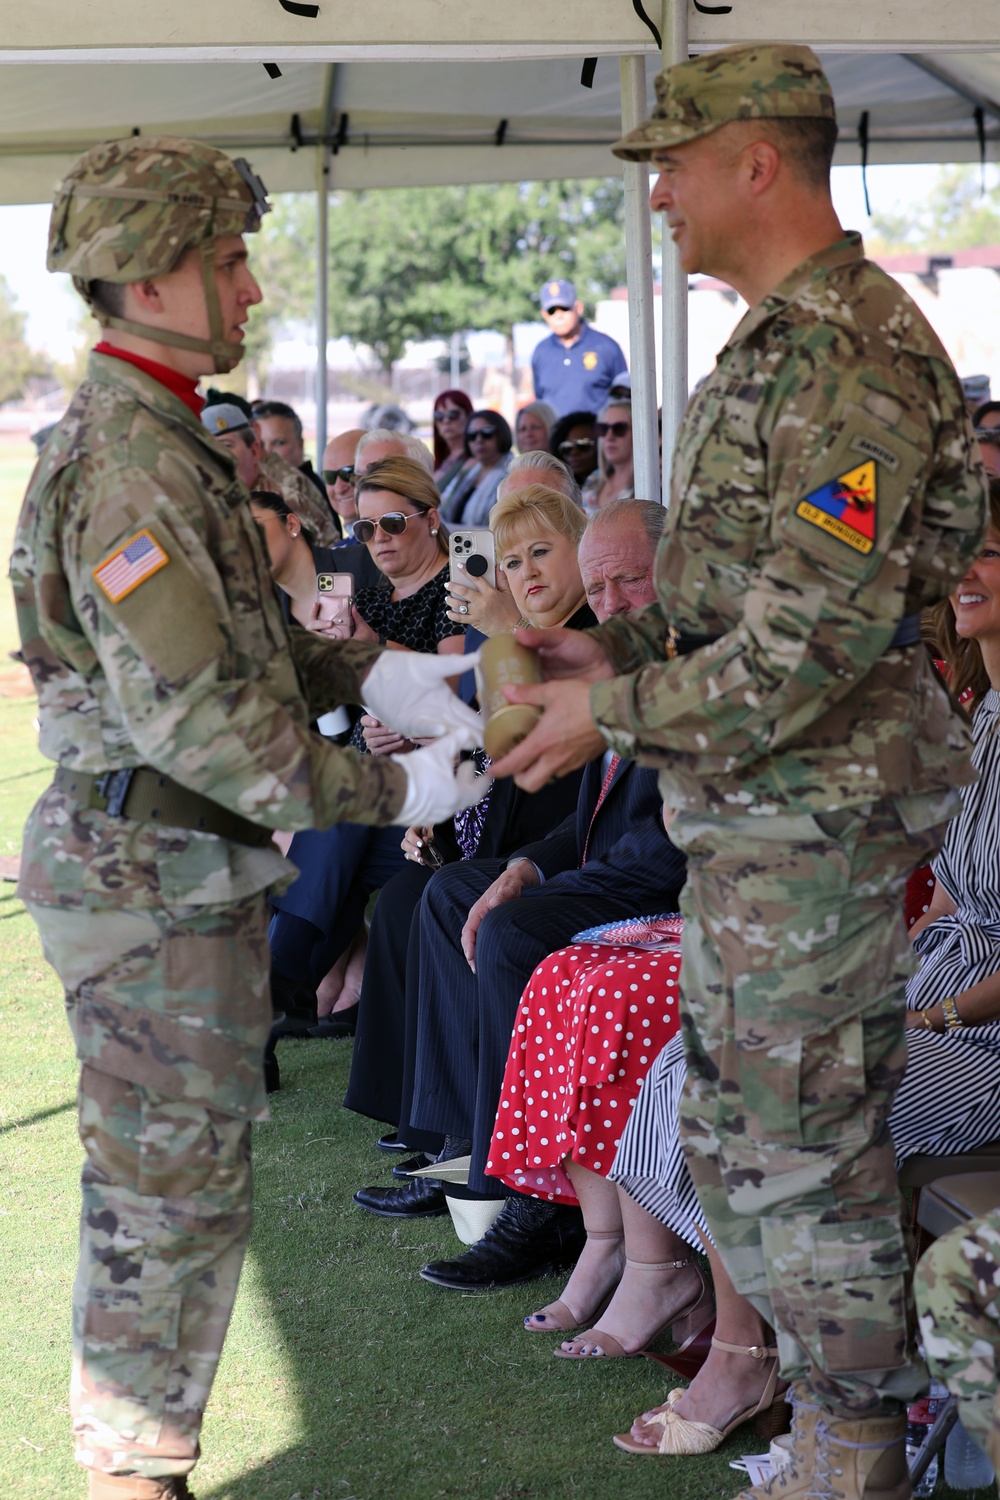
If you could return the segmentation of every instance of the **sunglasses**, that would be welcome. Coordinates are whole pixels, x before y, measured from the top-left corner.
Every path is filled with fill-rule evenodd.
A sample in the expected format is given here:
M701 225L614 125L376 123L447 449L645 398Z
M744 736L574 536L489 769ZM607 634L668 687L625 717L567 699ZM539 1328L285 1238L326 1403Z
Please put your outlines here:
M336 469L323 469L321 473L324 483L331 486L340 481L347 483L353 481L355 474L355 465L346 465Z
M487 440L495 437L497 430L495 426L485 426L474 430L467 430L466 436L470 443L478 439Z
M377 527L389 535L398 536L404 532L409 520L416 518L426 518L428 511L419 511L413 513L387 512L377 520L361 519L354 521L351 526L351 532L359 543L368 543L375 537Z
M448 421L457 421L462 419L466 414L460 410L442 410L434 412L434 419L435 423L442 423Z
M978 442L1000 447L1000 427L984 428L981 427L974 429L974 436Z
M561 305L556 305L545 310L548 314L561 313L565 313L575 311L572 307Z
M618 421L613 423L599 422L595 423L595 431L598 437L602 438L610 434L617 438L624 438L631 432L631 423L624 421Z
M578 439L562 441L559 445L559 452L564 455L570 456L575 452L581 452L594 449L595 445L595 439Z

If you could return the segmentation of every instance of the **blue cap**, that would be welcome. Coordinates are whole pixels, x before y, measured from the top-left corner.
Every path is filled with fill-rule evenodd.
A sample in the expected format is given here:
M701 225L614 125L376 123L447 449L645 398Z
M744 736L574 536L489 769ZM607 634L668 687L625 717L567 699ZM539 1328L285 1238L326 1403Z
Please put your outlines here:
M577 300L576 290L572 282L565 280L552 280L545 283L541 289L540 300L542 310L548 312L554 307L564 307L573 308Z

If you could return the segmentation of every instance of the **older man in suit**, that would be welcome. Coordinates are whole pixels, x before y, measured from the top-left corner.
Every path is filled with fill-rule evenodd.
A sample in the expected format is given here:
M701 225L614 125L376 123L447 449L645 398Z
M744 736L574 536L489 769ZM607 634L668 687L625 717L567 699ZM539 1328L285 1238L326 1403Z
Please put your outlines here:
M664 833L655 773L608 754L586 767L575 812L546 838L522 847L509 861L472 860L445 867L431 881L421 903L416 1057L405 1090L400 1138L407 1141L433 1134L447 1139L440 1160L472 1150L468 1193L493 1199L509 1191L483 1174L516 1010L524 986L538 962L585 926L650 910L675 907L685 864ZM438 1284L462 1288L507 1285L541 1274L576 1257L584 1239L578 1211L512 1193L492 1229L475 1247L453 1261L431 1263L421 1274ZM645 501L621 501L597 514L581 543L580 563L589 602L601 620L643 608L653 598L652 565L662 512ZM444 1192L437 1183L415 1178L404 1187L362 1189L354 1200L370 1212L391 1217L420 1217L446 1211Z

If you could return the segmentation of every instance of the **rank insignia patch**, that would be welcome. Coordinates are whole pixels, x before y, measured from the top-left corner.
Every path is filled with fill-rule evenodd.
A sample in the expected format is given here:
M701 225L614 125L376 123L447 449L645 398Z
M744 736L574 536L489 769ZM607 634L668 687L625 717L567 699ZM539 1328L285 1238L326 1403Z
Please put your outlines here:
M873 551L876 534L876 462L870 459L817 489L800 501L795 512L798 517L819 527L835 538L863 554Z
M110 602L117 603L169 562L169 557L148 531L143 530L133 536L92 572L94 577Z

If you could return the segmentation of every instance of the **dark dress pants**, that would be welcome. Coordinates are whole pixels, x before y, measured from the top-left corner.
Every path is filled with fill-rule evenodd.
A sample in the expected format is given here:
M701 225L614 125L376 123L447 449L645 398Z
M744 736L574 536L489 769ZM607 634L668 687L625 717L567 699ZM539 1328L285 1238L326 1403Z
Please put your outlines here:
M347 1109L398 1126L405 1117L401 1105L405 1072L412 1076L415 1045L418 984L419 909L422 896L434 872L418 864L406 863L403 869L383 886L372 917L348 1090L343 1103ZM440 1135L410 1129L401 1137L414 1150L436 1155L444 1141Z
M625 889L620 898L609 892L580 893L577 872L572 893L561 891L559 876L488 912L478 929L474 975L462 952L460 938L469 910L505 866L498 861L466 861L439 871L429 883L421 905L419 947L419 1006L415 1062L409 1122L418 1129L473 1139L469 1189L496 1199L508 1190L484 1173L518 1004L535 966L551 952L565 945L579 931L595 924L636 915L636 892Z

